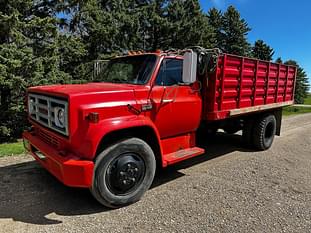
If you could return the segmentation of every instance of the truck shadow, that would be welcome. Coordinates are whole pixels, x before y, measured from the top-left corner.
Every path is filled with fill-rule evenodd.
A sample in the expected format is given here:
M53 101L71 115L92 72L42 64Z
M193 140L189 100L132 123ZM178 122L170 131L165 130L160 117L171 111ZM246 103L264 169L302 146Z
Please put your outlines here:
M254 150L249 149L243 144L241 136L236 134L231 135L224 133L219 132L214 136L209 136L205 141L201 143L200 147L205 149L205 154L189 159L168 167L164 169L160 169L157 173L151 189L165 183L185 175L179 171L179 170L188 168L195 165L217 158L235 151L244 152L253 152Z
M58 215L66 216L85 215L107 211L108 209L98 204L87 189L70 188L63 185L55 178L42 168L35 161L31 161L12 165L0 167L0 219L8 218L17 221L28 223L41 225L60 224L62 221L50 219L48 215L56 213ZM182 162L177 165L157 171L155 179L151 188L155 188L185 175L179 170L198 164L229 153L235 151L247 151L242 146L240 136L236 135L227 135L219 133L214 137L205 143L206 153L198 157Z

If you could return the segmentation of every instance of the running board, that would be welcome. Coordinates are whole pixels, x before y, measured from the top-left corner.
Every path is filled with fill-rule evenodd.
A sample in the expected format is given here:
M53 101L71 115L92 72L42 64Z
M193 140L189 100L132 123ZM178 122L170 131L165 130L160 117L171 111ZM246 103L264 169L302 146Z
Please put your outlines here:
M201 148L197 147L192 147L194 148L190 148L181 150L168 154L164 155L164 162L166 165L170 165L187 159L203 154L204 154L205 150Z

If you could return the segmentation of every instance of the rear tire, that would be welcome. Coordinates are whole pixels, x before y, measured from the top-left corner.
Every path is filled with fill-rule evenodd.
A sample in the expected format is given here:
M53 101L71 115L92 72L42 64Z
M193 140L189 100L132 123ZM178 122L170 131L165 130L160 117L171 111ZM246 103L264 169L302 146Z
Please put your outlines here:
M156 166L156 162L154 154L152 150L148 144L142 140L137 138L131 138L119 142L109 147L99 154L95 162L93 184L90 190L96 200L105 206L111 208L118 208L139 201L143 195L151 186L155 174Z
M276 130L276 119L274 115L270 114L271 115L266 115L260 118L255 122L253 130L253 144L256 149L261 150L266 150L270 148L273 142L275 136Z

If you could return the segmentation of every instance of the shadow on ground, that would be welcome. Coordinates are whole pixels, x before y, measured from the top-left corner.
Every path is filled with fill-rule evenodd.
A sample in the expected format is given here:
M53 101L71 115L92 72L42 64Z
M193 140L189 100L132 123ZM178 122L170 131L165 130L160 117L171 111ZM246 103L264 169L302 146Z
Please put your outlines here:
M67 216L84 215L101 212L109 210L97 203L88 190L84 189L70 188L63 185L34 161L2 167L0 167L0 219L7 218L22 222L42 225L51 224L58 224L62 221L48 219L46 216L52 213L59 215ZM200 156L183 162L169 168L158 171L152 186L154 188L183 176L184 175L180 170L212 159L229 153L235 151L248 151L242 148L240 136L236 135L228 135L219 133L213 138L203 145L206 149L206 153Z

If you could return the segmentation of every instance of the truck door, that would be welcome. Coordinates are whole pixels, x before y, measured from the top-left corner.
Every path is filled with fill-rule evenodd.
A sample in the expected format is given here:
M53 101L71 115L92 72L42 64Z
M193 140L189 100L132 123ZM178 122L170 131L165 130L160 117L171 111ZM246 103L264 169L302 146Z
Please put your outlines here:
M155 84L152 90L151 96L151 100L153 103L152 118L159 131L161 138L167 138L195 131L199 125L201 116L202 102L199 90L192 85L187 85L182 82L182 78L183 60L180 58L164 58L159 69L155 79Z

